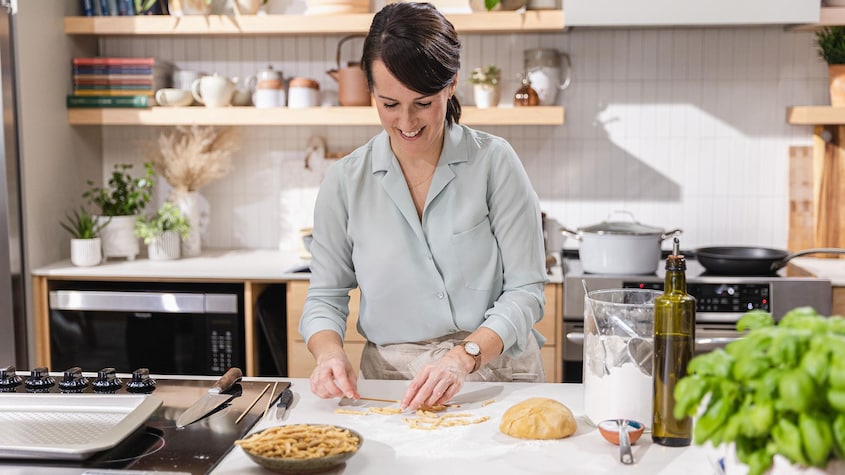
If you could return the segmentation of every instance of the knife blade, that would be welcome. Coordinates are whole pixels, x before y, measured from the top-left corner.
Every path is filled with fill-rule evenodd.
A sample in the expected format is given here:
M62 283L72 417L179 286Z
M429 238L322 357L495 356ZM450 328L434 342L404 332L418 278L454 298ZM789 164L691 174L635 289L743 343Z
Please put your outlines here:
M241 369L233 367L221 376L208 391L209 392L195 402L184 412L177 418L176 425L178 429L186 426L203 418L213 411L233 398L234 395L224 393L241 379L243 375Z
M275 418L279 420L283 419L293 400L293 393L290 387L288 387L282 392L276 405Z

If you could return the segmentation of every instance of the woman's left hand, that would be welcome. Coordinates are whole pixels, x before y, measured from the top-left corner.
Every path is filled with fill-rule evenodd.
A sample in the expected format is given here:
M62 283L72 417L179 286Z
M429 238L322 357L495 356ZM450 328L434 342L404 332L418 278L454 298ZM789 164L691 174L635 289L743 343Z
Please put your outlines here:
M455 351L450 351L441 358L423 367L412 380L401 401L402 409L416 410L424 406L429 407L445 403L459 392L470 371L466 369L465 364Z

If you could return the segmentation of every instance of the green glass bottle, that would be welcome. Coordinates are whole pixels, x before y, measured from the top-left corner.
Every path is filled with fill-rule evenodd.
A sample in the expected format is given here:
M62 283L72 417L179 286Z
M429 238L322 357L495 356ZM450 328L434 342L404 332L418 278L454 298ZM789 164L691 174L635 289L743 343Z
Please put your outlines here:
M665 292L654 300L654 380L652 433L653 443L674 447L688 446L691 442L692 434L692 421L689 417L679 420L674 417L673 412L675 402L673 393L677 382L686 375L687 364L693 358L695 319L695 299L686 292L685 263L684 256L679 253L679 240L675 237L673 253L666 259Z

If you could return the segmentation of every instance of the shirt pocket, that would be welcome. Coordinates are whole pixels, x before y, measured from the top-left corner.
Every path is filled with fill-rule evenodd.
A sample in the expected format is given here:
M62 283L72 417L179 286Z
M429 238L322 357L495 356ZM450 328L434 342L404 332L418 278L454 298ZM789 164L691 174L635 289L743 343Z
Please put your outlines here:
M496 271L499 265L498 248L496 240L491 229L489 219L486 218L468 230L452 235L452 242L455 255L455 260L458 264L466 285L469 289L486 291L493 288Z

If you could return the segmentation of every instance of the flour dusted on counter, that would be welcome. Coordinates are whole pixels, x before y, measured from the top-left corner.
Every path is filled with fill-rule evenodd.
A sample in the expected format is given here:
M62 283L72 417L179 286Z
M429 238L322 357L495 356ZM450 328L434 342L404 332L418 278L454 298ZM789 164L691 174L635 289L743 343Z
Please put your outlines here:
M643 423L647 427L651 427L653 404L653 378L643 373L636 364L629 359L626 352L626 339L616 336L589 337L585 338L584 382L584 402L585 414L593 424L597 424L603 420L623 418Z

